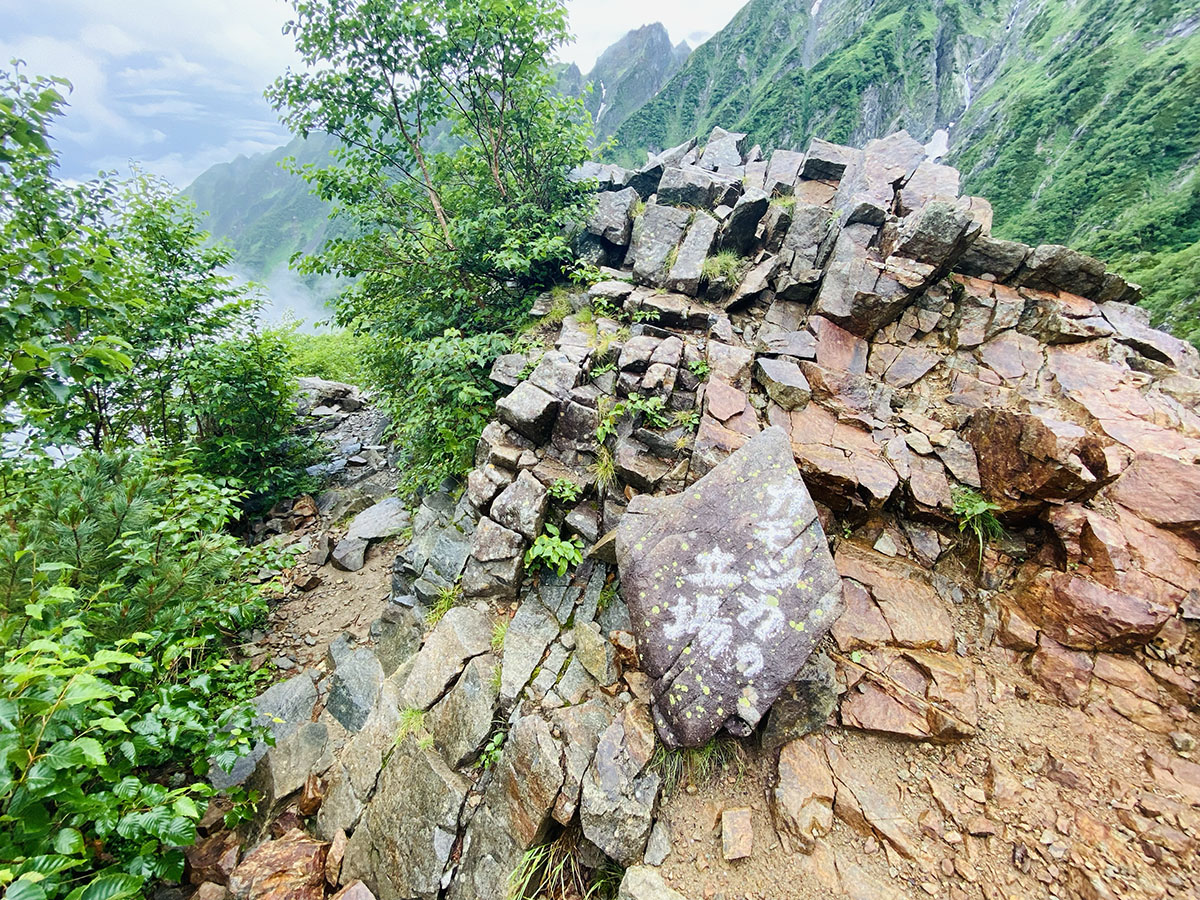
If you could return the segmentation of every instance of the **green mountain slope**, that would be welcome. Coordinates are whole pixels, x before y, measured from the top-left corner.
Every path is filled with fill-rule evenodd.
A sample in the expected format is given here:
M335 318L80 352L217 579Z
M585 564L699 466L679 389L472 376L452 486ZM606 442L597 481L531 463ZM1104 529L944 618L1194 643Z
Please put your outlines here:
M632 165L646 149L657 150L709 132L714 125L745 131L765 147L803 147L812 135L853 145L904 127L921 140L931 140L939 130L950 132L947 160L963 170L965 189L987 197L995 204L995 233L1029 242L1066 243L1101 255L1142 284L1156 319L1193 340L1200 340L1200 80L1200 12L1190 0L751 0L727 27L695 51L671 81L616 131L617 158Z
M585 98L585 104L594 121L597 138L603 140L613 133L627 118L655 95L679 69L691 52L686 42L673 47L665 27L659 22L629 32L600 56L594 68L583 81L592 88Z

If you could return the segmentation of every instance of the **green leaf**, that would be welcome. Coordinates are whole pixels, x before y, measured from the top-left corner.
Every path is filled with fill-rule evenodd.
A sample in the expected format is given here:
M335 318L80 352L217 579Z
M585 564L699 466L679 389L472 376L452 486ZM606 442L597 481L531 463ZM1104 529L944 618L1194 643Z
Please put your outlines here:
M65 855L77 855L82 854L84 847L84 841L82 835L76 828L64 827L57 834L54 841L54 848L56 852Z
M139 892L144 880L124 873L101 874L87 885L81 895L80 900L119 900L123 898L133 896Z
M20 879L9 885L5 893L5 900L46 900L46 893L41 886L26 879Z

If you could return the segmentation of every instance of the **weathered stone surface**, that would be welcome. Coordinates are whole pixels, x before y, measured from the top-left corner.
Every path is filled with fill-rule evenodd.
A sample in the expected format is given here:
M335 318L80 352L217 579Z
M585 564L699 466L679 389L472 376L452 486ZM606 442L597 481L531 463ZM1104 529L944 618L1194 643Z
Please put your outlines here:
M642 491L653 491L671 468L671 463L654 456L644 444L632 438L625 438L618 443L615 455L615 468L618 476L625 482Z
M1113 486L1110 493L1112 498L1145 520L1193 539L1200 539L1200 465L1186 463L1160 454L1139 453Z
M698 293L702 275L703 265L714 243L720 224L715 218L701 210L697 212L680 247L675 261L668 274L666 286L671 290L694 296Z
M743 736L753 728L804 664L815 645L840 612L841 588L814 506L794 464L786 433L770 428L679 496L662 498L638 497L631 502L618 532L618 556L624 596L629 607L644 670L656 679L654 713L659 733L670 746L699 746L723 727Z
M412 736L400 742L382 769L376 794L350 839L342 869L343 880L361 879L380 900L435 900L440 896L442 877L455 842L459 815L468 790L468 783L449 768L433 749L422 749Z
M585 702L555 710L552 714L552 723L561 736L563 748L564 775L559 795L555 801L552 813L555 820L564 825L570 825L578 809L583 781L591 764L600 739L615 717L614 710L599 699L590 699ZM579 666L574 660L570 666Z
M240 840L236 833L227 829L222 829L199 839L193 845L184 849L187 881L192 884L216 883L222 886L226 885L239 860Z
M1034 678L1052 694L1071 706L1081 706L1086 701L1094 663L1088 654L1066 648L1043 633L1039 637L1037 650L1030 659L1030 671Z
M759 357L756 362L756 377L771 399L787 410L803 407L811 398L811 388L797 364L790 360Z
M898 316L910 298L907 290L890 291L880 283L885 278L884 263L866 246L873 229L864 225L844 228L837 237L813 308L813 312L830 320L856 335L869 337Z
M686 900L684 895L668 887L656 867L638 865L626 869L619 887L618 900Z
M956 263L981 233L981 226L967 212L944 200L932 200L920 210L907 218L901 223L894 251L898 255L934 266L941 271L946 271Z
M844 542L839 545L835 562L840 575L866 587L872 597L890 636L886 641L902 647L948 651L953 647L954 631L949 609L929 583L928 573L922 568L904 560L891 558L851 542ZM835 637L843 649L851 649L850 625L859 618L856 614L834 626ZM876 621L873 616L867 621Z
M527 382L522 382L509 394L498 401L496 408L500 420L531 440L538 443L544 442L548 437L559 408L559 401L545 391Z
M569 399L581 375L581 366L561 350L552 350L546 352L529 377L529 383L543 390L563 403Z
M518 697L541 662L549 643L559 635L560 625L554 613L533 597L527 597L518 609L505 634L502 657L503 663L500 695L506 702Z
M265 841L249 853L229 877L229 891L234 900L323 900L325 887L324 873L328 844L314 840L299 829L292 829L276 839Z
M587 228L590 233L618 246L627 246L630 240L632 228L631 211L640 198L637 191L631 187L620 191L611 191L601 192L597 197L595 208L587 222Z
M1114 329L1117 340L1133 348L1147 358L1173 366L1185 373L1195 373L1198 367L1198 353L1194 346L1167 333L1151 327L1138 316L1140 308L1119 302L1108 302L1098 306L1101 312Z
M1044 244L1035 248L1026 259L1014 282L1017 286L1026 286L1041 290L1064 291L1084 297L1099 299L1105 285L1105 266L1102 262L1065 246Z
M447 687L462 671L467 661L489 651L493 623L486 613L473 607L455 607L446 612L433 631L418 654L403 689L403 701L410 707L428 709L441 698Z
M1047 571L1041 574L1019 594L1022 606L1046 634L1065 646L1085 650L1121 650L1143 645L1151 641L1174 612L1174 607L1160 604L1149 598L1111 589L1089 578L1069 573Z
M317 691L313 680L308 673L303 673L285 681L274 684L253 701L258 716L257 722L270 728L277 744L295 733L305 724L311 722L317 701ZM220 791L243 783L253 772L259 760L268 752L269 746L261 740L249 754L240 758L228 774L214 765L210 773L210 783Z
M698 160L699 165L709 170L722 171L742 166L744 158L744 147L747 134L730 132L716 126L711 133Z
M808 147L800 173L804 179L835 181L841 180L848 166L862 154L861 150L834 144L819 138L813 138Z
M580 808L580 817L584 835L607 855L623 865L632 866L641 862L653 822L653 814L660 785L658 775L646 769L654 750L654 729L647 707L636 702L628 705L620 717L607 728L598 742L595 754L583 780Z
M857 655L859 662L845 672L847 691L840 708L842 723L847 726L923 740L948 741L974 737L978 726L978 700L973 667L953 655L926 651L882 649Z
M498 698L498 688L493 675L500 663L492 654L484 654L468 662L457 682L439 703L431 709L427 718L427 727L434 740L434 745L452 768L459 769L475 759L489 735Z
M1001 282L1007 282L1020 267L1031 251L1027 245L1016 242L997 239L989 236L981 236L974 241L955 265L955 271L971 277L979 277L990 276Z
M782 195L791 194L794 187L800 176L800 172L805 160L804 154L796 151L777 149L772 152L766 172L763 188L770 195Z
M376 702L384 677L383 668L374 652L367 648L356 649L343 663L339 664L332 677L330 691L325 707L342 726L351 732L359 731L365 724Z
M768 208L770 199L769 195L764 191L752 189L747 191L740 197L723 226L720 241L720 248L745 256L753 246L757 228Z
M899 215L905 216L926 206L930 201L937 200L953 202L959 197L959 172L951 166L944 165L925 159L917 167L915 171L899 193Z
M520 717L510 731L501 760L479 806L466 829L458 872L449 892L449 900L509 900L509 877L519 864L523 853L543 837L550 820L550 812L563 782L562 758L563 746L552 736L549 724L538 715Z
M382 539L399 535L412 524L410 515L399 497L388 497L360 513L351 521L347 534L347 538L362 538L369 541Z
M876 836L888 842L905 858L921 861L926 858L921 849L919 836L913 824L878 786L879 772L869 775L848 761L833 743L825 741L824 748L834 780L836 791L834 811L837 816L865 836Z
M750 857L753 852L753 833L751 809L746 807L723 810L721 818L722 844L723 858L727 861L733 861Z
M771 750L819 730L824 726L837 706L838 696L833 664L825 653L815 653L772 705L760 742L764 750Z
M492 503L490 516L500 525L520 534L532 542L541 532L548 501L548 494L546 489L530 471L524 469L514 482L500 493Z
M630 252L633 263L634 281L640 284L661 285L665 283L669 259L683 238L692 216L688 211L669 206L655 204L647 207L644 213L635 221Z
M869 141L860 155L852 158L844 171L833 206L841 215L842 225L850 225L861 222L876 226L882 225L894 202L896 185L906 182L926 156L924 147L903 130L883 138Z
M736 180L728 176L722 176L698 166L684 166L669 168L665 171L658 190L658 201L669 205L702 209L711 209L719 205L725 197L739 187Z
M802 852L811 853L818 839L828 833L833 823L834 783L820 743L814 737L790 742L780 748L776 780L771 796L771 807L776 828L790 838Z
M333 563L336 567L345 571L359 571L365 563L365 558L369 543L367 539L359 537L345 537L337 542L331 554Z

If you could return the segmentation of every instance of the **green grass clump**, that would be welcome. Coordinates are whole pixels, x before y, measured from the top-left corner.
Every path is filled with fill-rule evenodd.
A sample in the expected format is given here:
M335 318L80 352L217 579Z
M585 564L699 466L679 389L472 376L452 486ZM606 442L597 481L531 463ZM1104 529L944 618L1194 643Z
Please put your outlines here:
M505 638L511 622L510 618L504 617L495 623L492 634L490 644L492 650L498 654L502 651Z
M1000 507L988 501L978 492L966 487L957 487L952 493L953 512L958 517L960 533L970 531L975 538L978 545L979 563L981 567L984 547L986 542L1002 538L1005 534L1003 527L993 512Z
M441 589L431 608L426 615L427 623L432 626L436 625L445 615L451 609L460 602L462 595L461 584L457 584Z
M708 281L723 280L730 282L735 281L741 272L742 260L734 251L722 251L717 254L706 258L702 266L702 278Z
M661 743L657 744L649 766L661 777L663 796L669 796L681 783L689 783L698 787L703 787L713 782L718 776L731 771L740 778L745 768L745 761L740 743L732 737L717 736L701 747L671 750Z
M425 710L413 707L402 709L399 718L399 724L396 737L396 744L400 743L410 736L423 734L426 730L425 726L427 714Z
M583 865L580 859L582 832L577 824L560 833L557 838L529 849L509 878L508 900L526 900L530 898L552 898L556 900L575 898L582 900L612 900L616 898L624 870L607 858L599 868L592 869Z

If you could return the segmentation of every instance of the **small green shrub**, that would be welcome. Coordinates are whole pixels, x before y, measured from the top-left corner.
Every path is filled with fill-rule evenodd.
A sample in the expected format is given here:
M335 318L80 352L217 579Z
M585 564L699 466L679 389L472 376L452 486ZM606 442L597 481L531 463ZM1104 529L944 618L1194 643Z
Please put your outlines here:
M566 503L573 503L579 500L583 491L583 487L575 482L568 479L560 478L554 481L548 490L549 495L556 500Z
M710 367L708 362L704 359L697 359L688 363L688 367L692 374L702 381L710 375Z
M561 538L558 527L546 523L544 533L538 536L525 555L525 566L528 571L543 565L560 576L565 575L569 567L578 565L582 562L583 540L577 535L569 539Z
M633 322L652 324L657 323L661 317L661 312L653 308L643 307L634 311L631 317Z
M952 493L953 510L958 519L960 532L971 532L978 544L978 560L981 567L985 543L990 540L1001 539L1006 532L994 513L1000 507L988 501L978 492L969 488L959 486Z
M298 377L314 377L358 385L363 383L364 375L360 353L363 340L348 329L312 334L295 331L286 335L294 371Z
M700 415L699 411L695 409L689 410L680 410L673 413L671 417L670 424L676 427L683 427L689 430L694 430L698 427L700 420Z
M604 404L604 408L600 409L600 419L595 433L598 444L604 445L609 437L616 433L618 424L628 414L641 415L650 428L668 428L669 420L665 411L666 401L660 396L643 397L639 394L633 394L624 401Z
M480 763L483 769L487 770L492 768L502 757L507 737L507 731L501 730L492 735L480 756Z
M612 319L620 319L621 311L609 298L597 297L592 300L591 308L595 316Z
M723 251L706 259L702 265L702 278L707 281L724 280L731 283L737 280L740 274L743 263L742 259L732 251Z

